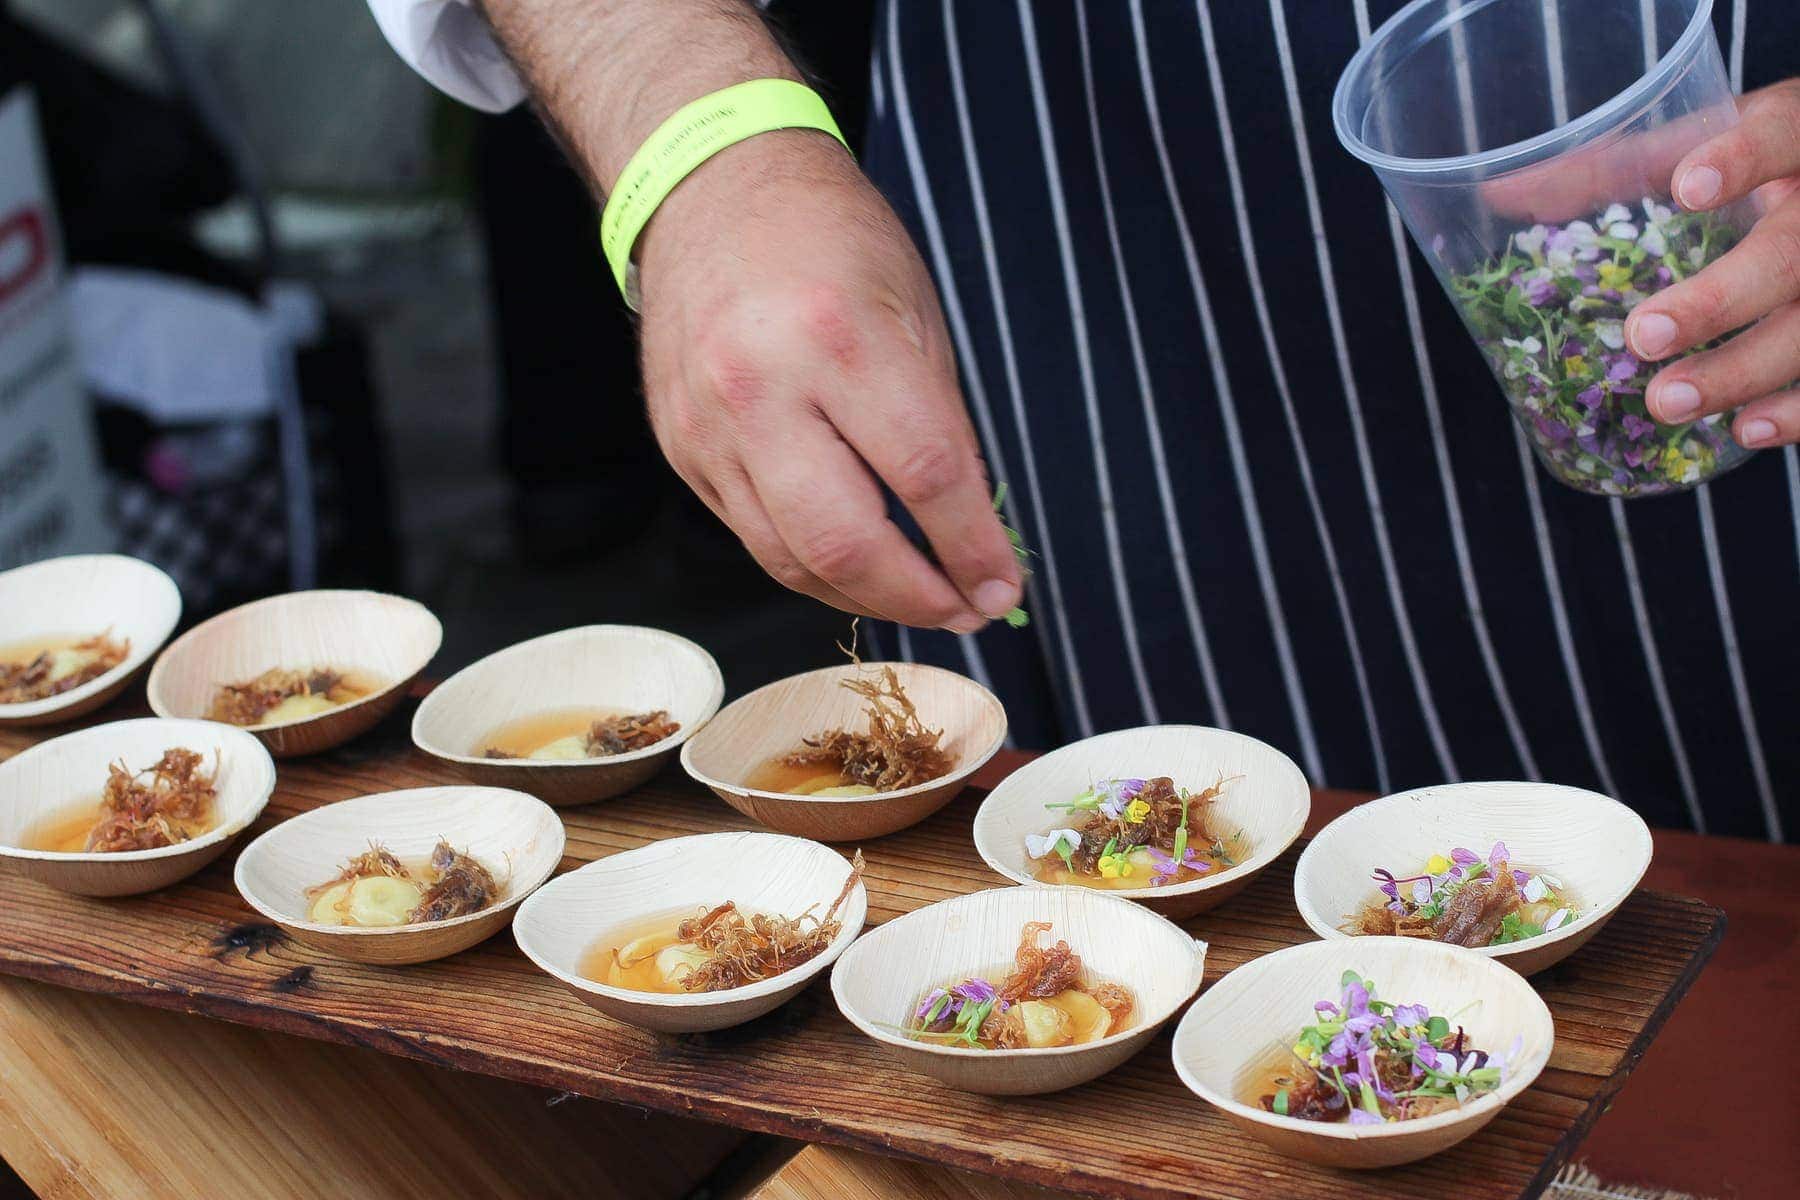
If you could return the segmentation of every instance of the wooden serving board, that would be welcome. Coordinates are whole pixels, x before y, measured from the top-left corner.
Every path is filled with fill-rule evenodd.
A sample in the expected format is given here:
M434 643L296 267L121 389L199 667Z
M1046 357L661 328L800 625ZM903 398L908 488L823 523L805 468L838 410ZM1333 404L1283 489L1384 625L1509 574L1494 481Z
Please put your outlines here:
M771 1015L721 1034L672 1036L650 1034L604 1019L526 961L505 934L449 960L398 969L350 965L299 946L257 919L232 889L229 855L188 882L149 896L109 901L66 896L9 873L0 878L0 971L278 1031L377 1049L447 1067L726 1123L740 1128L906 1156L1099 1197L1187 1198L1456 1196L1458 1200L1539 1195L1604 1109L1722 937L1724 914L1696 900L1639 891L1582 952L1535 979L1556 1019L1557 1048L1539 1081L1479 1134L1443 1155L1409 1167L1358 1176L1283 1160L1242 1135L1176 1080L1166 1032L1121 1069L1088 1086L1045 1097L1002 1099L955 1093L901 1069L838 1015L823 980ZM956 894L1005 883L975 856L968 834L980 793L972 791L920 826L865 845L871 925ZM455 781L405 740L410 704L369 736L329 756L280 763L277 793L254 833L301 810L369 792ZM602 805L560 810L568 831L566 868L668 836L742 828L745 820L671 768L639 791ZM1311 939L1291 901L1296 845L1238 897L1185 925L1209 942L1208 983L1259 954ZM0 730L0 759L42 738Z

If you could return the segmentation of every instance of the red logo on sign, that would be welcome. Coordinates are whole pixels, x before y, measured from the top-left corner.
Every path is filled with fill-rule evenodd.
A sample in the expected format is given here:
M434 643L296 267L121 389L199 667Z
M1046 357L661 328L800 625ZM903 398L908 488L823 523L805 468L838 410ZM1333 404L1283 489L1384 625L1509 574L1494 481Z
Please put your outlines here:
M28 207L0 219L0 304L4 304L42 273L48 261L49 244L42 211Z

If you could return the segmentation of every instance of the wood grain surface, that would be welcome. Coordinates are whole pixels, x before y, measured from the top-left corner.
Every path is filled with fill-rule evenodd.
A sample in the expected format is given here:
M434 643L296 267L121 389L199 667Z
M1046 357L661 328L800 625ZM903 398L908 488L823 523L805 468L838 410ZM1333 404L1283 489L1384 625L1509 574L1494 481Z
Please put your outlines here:
M1547 1071L1482 1133L1443 1155L1406 1168L1358 1176L1283 1160L1243 1137L1174 1078L1166 1034L1118 1071L1082 1088L1038 1098L988 1098L947 1091L895 1067L883 1051L840 1018L821 983L762 1019L716 1034L671 1036L640 1032L597 1015L529 965L504 934L450 960L388 969L337 962L291 942L241 905L223 861L169 891L121 902L62 896L24 878L0 878L0 971L271 1029L376 1049L449 1067L720 1121L742 1128L902 1155L1093 1196L1146 1198L1283 1196L1348 1198L1424 1194L1479 1198L1537 1196L1605 1108L1719 940L1723 914L1697 901L1640 890L1582 953L1533 979L1557 1019L1557 1046ZM917 827L865 845L871 925L936 900L1000 883L972 851L968 829L981 793L973 790ZM635 793L594 807L561 811L568 831L566 867L676 834L742 828L744 818L669 770ZM285 765L264 824L348 795L452 781L443 766L410 749L400 717L330 755ZM1295 847L1228 904L1184 923L1210 942L1209 980L1263 953L1310 938L1292 903ZM0 732L0 755L31 743L25 732Z
M454 1072L377 1053L188 1017L26 981L0 980L0 1151L37 1196L64 1200L130 1200L230 1197L234 1200L362 1200L634 1200L685 1195L744 1140L736 1131L595 1102L558 1102L540 1089Z

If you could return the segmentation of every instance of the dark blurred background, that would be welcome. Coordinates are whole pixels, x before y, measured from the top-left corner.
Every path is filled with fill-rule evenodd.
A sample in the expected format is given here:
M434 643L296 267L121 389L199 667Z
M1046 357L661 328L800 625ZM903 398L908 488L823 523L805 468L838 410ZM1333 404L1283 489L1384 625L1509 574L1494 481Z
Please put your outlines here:
M23 84L34 92L70 271L69 306L97 431L107 513L123 551L158 562L181 582L191 621L247 598L303 585L393 588L430 604L446 625L438 676L521 638L590 621L651 623L694 637L717 655L733 693L835 657L845 618L775 586L662 463L644 419L632 328L598 251L597 210L530 111L489 118L439 97L388 50L362 0L251 5L231 0L0 0L0 96ZM775 0L771 14L824 85L853 144L864 123L872 0ZM269 382L237 369L260 354L277 360ZM171 287L192 304L186 322L169 323Z

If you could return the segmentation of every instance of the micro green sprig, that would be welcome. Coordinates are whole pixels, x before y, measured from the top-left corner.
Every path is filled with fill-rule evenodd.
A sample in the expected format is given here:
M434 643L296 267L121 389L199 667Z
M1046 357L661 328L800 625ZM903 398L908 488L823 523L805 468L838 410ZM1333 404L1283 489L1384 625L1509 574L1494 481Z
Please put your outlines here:
M1026 565L1034 553L1024 546L1022 535L1003 521L1002 526L1007 535L1015 553L1022 565ZM1021 606L1015 606L1003 618L1010 627L1018 629L1028 626L1030 621L1029 615ZM997 486L993 501L993 508L996 513L1001 513L1007 491L1007 485L1003 482Z
M1545 464L1562 481L1581 490L1610 495L1648 495L1694 486L1744 454L1726 433L1731 414L1716 414L1685 425L1661 425L1649 415L1643 393L1658 366L1638 360L1624 345L1624 318L1639 302L1707 266L1735 244L1737 231L1711 213L1678 213L1646 196L1639 215L1621 204L1613 204L1591 222L1578 219L1561 226L1535 225L1512 234L1500 258L1450 279L1450 290Z

